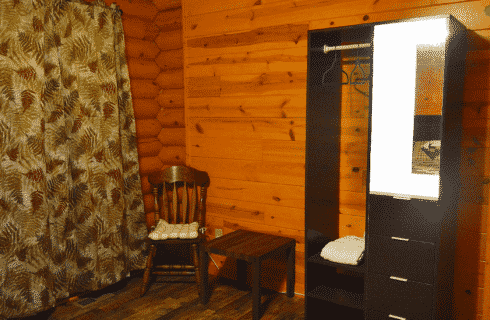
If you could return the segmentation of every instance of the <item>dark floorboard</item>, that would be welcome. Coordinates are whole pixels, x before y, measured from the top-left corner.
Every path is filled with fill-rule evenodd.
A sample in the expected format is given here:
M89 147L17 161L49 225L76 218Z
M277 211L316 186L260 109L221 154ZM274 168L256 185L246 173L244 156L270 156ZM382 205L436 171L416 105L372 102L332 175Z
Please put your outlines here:
M252 319L252 307L251 290L239 290L234 281L220 277L219 280L210 275L211 298L206 306L200 303L197 285L193 282L163 282L159 279L153 282L144 296L139 298L139 290L142 282L141 275L137 275L102 290L85 295L76 301L68 302L32 317L22 318L22 320L81 320L104 319L117 320L121 319L132 320L142 319L149 320L191 320L243 320ZM304 319L304 297L296 294L294 298L288 298L285 294L262 288L261 308L262 320L295 320Z

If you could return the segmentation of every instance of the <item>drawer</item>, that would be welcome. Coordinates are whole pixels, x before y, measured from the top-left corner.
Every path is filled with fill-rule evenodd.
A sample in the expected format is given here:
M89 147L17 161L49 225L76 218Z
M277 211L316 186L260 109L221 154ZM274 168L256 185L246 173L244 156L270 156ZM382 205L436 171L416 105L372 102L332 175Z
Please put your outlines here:
M442 217L442 210L436 201L423 200L417 199L406 200L396 199L390 196L372 195L368 195L368 218L369 216L368 226L370 234L378 234L388 236L396 235L399 237L428 242L435 243L439 237L440 225Z
M412 281L401 281L392 279L388 276L368 272L366 275L366 286L365 290L366 296L366 301L365 310L376 310L382 314L391 314L403 318L416 320L426 320L431 319L433 307L432 305L434 286ZM386 319L382 317L372 319Z
M370 234L368 246L368 272L370 272L409 279L410 280L429 284L433 284L434 280L435 248L434 244L415 241L409 239L408 241L393 239L389 237Z

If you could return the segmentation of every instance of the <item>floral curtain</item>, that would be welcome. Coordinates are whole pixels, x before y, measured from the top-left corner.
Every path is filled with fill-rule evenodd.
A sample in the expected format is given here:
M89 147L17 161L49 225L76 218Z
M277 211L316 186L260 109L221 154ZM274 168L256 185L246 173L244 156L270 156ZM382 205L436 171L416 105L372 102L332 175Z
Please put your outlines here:
M121 13L116 6L107 7L102 0L92 4L77 1L51 0L0 0L0 317L30 316L53 307L57 301L79 292L101 289L124 278L129 271L144 268L147 232L144 213L136 143L135 126L121 18Z

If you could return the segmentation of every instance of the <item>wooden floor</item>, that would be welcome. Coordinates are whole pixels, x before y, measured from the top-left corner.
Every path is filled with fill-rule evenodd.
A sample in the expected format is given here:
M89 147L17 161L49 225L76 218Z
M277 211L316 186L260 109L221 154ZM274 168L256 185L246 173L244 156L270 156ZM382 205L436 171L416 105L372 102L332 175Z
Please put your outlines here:
M210 275L211 298L205 307L200 302L196 283L168 282L153 281L146 294L140 298L137 293L141 282L140 275L127 279L109 287L85 296L76 301L72 301L32 317L21 319L26 320L55 320L128 319L162 320L171 319L182 320L186 319L219 320L239 320L252 319L252 308L251 291L240 291L232 280L221 277L217 279ZM304 297L296 294L294 298L287 298L285 293L279 293L262 288L261 292L262 296L262 320L295 320L304 319Z

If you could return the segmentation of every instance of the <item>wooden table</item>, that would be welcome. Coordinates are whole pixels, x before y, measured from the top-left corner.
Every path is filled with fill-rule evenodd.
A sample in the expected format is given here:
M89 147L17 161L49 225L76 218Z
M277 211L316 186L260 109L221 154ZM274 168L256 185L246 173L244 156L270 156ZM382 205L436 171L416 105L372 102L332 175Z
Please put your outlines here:
M252 263L253 284L252 287L253 310L253 320L258 320L260 317L260 267L263 260L273 257L278 254L282 253L286 254L288 258L287 265L287 296L291 298L294 297L295 274L295 246L296 242L294 239L272 235L243 230L238 230L205 243L201 244L200 251L201 275L201 292L202 304L207 304L210 296L209 290L208 277L209 253L221 255L233 258L237 260L237 278L243 278L240 282L245 283L246 275L246 263Z

